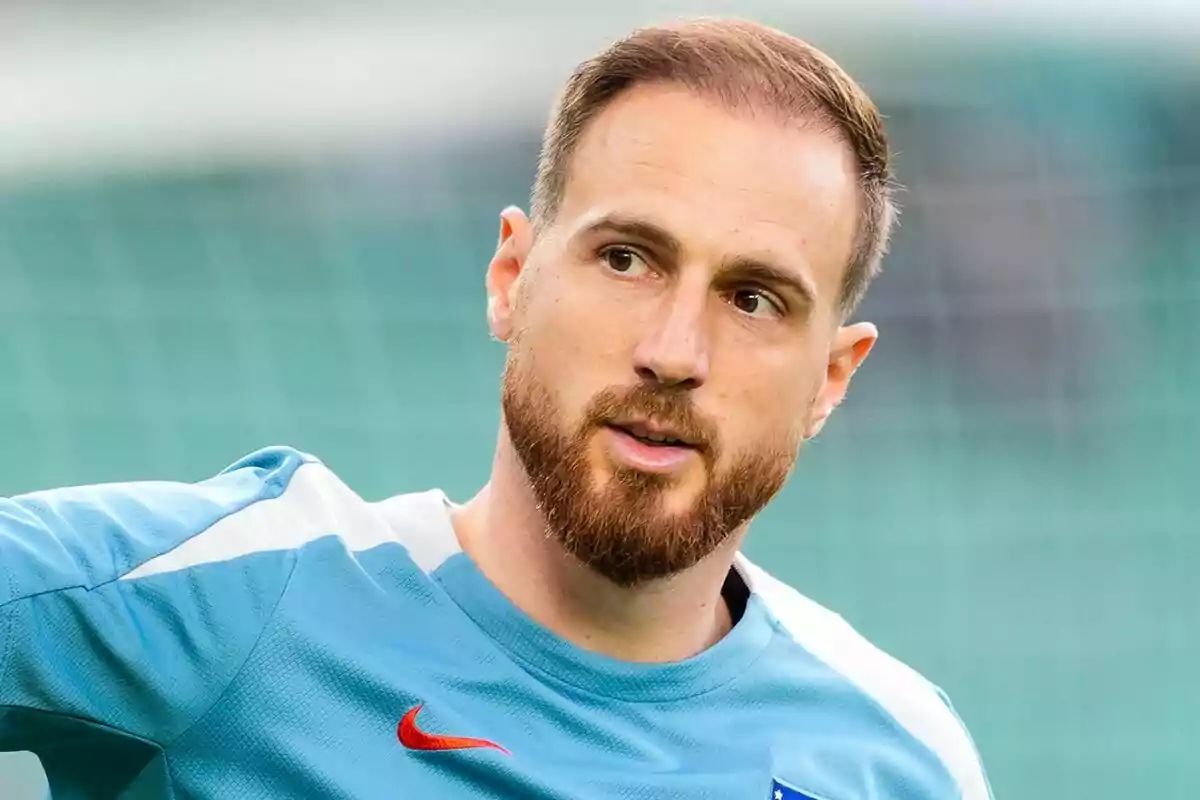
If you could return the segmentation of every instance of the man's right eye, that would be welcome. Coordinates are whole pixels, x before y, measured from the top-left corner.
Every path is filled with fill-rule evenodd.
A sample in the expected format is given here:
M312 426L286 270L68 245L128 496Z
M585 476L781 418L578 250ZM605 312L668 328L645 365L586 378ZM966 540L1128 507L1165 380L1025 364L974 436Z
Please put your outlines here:
M613 272L628 277L640 276L649 270L648 264L637 252L630 248L621 246L610 246L601 251L601 258L607 268Z

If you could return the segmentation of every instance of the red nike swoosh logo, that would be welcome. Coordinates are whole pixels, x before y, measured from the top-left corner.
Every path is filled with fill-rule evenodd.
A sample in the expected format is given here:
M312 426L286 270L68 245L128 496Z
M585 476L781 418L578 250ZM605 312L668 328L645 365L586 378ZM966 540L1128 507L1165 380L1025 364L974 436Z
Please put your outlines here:
M418 704L407 712L401 720L397 729L397 735L401 744L409 749L421 751L438 751L480 748L494 749L507 755L512 755L507 749L489 740L466 737L435 735L424 732L417 726L417 716L423 708L423 704Z

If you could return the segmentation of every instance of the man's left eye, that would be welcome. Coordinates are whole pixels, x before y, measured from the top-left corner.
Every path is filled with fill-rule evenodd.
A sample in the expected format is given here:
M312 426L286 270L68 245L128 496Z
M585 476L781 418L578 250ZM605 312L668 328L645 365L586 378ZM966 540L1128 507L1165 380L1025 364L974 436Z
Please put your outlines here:
M738 289L731 293L729 301L737 310L749 316L760 317L777 317L782 315L781 306L763 290L755 288Z

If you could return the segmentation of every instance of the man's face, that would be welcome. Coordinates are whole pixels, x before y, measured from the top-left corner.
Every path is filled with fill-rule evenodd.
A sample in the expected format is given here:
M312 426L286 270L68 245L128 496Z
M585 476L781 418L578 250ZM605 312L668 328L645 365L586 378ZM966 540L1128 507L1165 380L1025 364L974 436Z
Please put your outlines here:
M503 385L505 428L551 530L574 556L620 585L634 585L691 567L726 542L782 488L803 440L820 427L873 340L873 333L839 328L839 290L852 249L858 210L854 162L848 148L821 126L785 126L765 115L735 114L677 87L652 86L633 89L600 114L579 143L559 212L533 242L523 216L506 217L502 244L489 272L492 329L510 344Z

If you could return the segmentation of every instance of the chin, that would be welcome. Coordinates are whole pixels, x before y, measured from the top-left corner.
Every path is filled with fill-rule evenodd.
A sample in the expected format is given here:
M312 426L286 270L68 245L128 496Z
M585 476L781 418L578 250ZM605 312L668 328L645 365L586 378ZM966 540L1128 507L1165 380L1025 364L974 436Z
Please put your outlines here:
M668 518L683 517L695 512L703 490L703 485L695 486L688 480L679 485L671 486L659 491L660 499L660 510L663 517Z
M706 484L706 477L691 470L681 475L667 475L622 467L614 469L610 467L598 474L593 484L596 496L610 496L614 502L624 505L632 501L652 498L657 501L658 509L664 517L682 516L693 510L701 496Z

